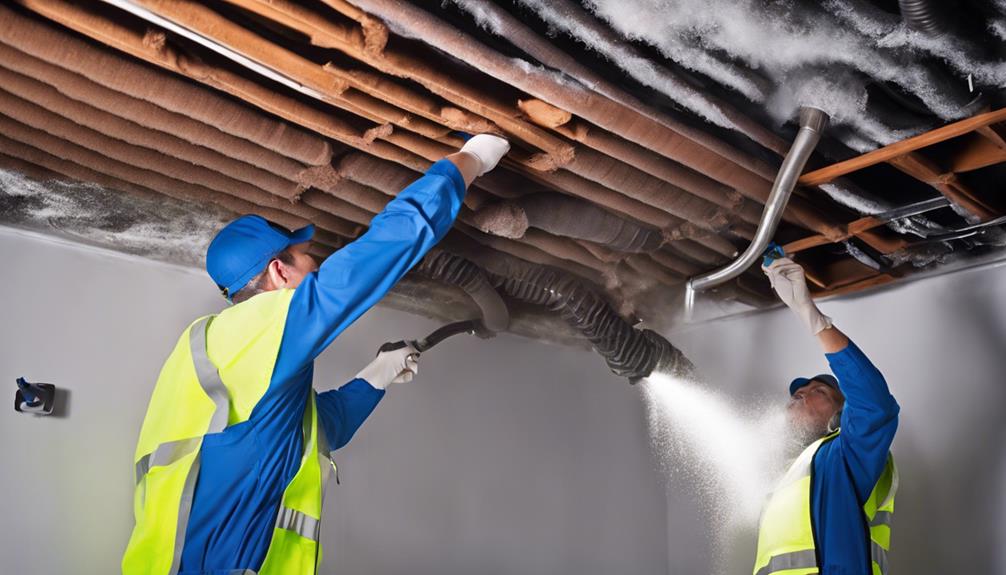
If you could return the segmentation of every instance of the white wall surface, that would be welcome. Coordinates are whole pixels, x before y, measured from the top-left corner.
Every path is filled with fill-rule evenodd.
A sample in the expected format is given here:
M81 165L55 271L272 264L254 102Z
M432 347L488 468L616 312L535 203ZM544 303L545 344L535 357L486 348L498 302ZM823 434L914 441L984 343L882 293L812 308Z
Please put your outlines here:
M820 307L879 366L902 409L893 452L902 475L896 503L891 560L892 572L917 574L970 573L1006 574L1006 315L1006 266L1001 265L930 278L866 296L823 302ZM801 323L786 310L782 309L752 317L731 319L686 330L673 339L702 370L706 378L728 393L736 394L739 402L774 392L785 402L787 385L795 377L827 372L828 366L815 340L807 336Z
M424 355L420 376L411 384L392 389L348 447L337 453L342 485L330 487L325 509L325 572L345 574L663 573L667 571L667 534L663 484L650 456L642 403L629 385L607 373L597 355L504 336L488 341L459 337ZM0 260L5 264L5 280L0 283L0 378L9 406L0 413L0 467L4 492L0 505L0 572L23 575L67 573L114 574L131 529L132 452L157 372L184 327L197 316L216 311L222 303L202 271L179 268L0 228ZM424 335L438 325L430 320L386 309L374 309L343 334L316 365L316 381L347 381L368 361L384 341ZM21 375L70 390L70 411L65 419L39 418L13 412L14 379Z
M408 386L393 388L350 445L336 454L342 482L328 493L325 524L326 571L347 574L698 574L710 572L710 525L682 477L662 477L650 450L644 406L637 391L609 374L597 356L504 336L488 341L459 337L424 355L419 378ZM0 259L6 268L0 290L0 389L7 389L7 406L0 414L0 560L4 574L115 573L131 527L132 449L157 372L182 329L196 316L218 310L221 301L201 271L169 266L0 228ZM935 278L866 297L825 303L824 310L880 365L903 409L895 450L903 477L897 508L892 563L897 573L1006 572L1006 480L1004 351L1006 344L1006 269L999 268ZM795 320L781 311L694 327L672 338L694 359L709 381L742 401L780 391L793 376L826 370L826 362ZM317 364L316 381L349 379L384 340L419 336L437 326L434 322L387 309L374 309L347 331ZM35 418L12 412L13 379L22 375L70 390L69 416L61 419Z

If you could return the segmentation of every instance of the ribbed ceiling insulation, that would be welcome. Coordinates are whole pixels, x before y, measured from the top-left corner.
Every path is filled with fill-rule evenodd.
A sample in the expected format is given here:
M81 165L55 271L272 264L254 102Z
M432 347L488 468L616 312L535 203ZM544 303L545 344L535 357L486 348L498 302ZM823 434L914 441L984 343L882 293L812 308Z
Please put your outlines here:
M775 170L773 157L723 130L706 131L681 110L657 109L638 84L618 82L615 66L591 66L581 46L547 37L538 29L562 12L580 33L622 43L629 57L646 59L674 82L687 83L672 66L621 37L614 26L567 0L549 3L547 15L540 0L517 0L504 9L486 0L455 0L462 8L494 17L499 35L533 60L525 61L494 50L501 40L480 40L465 13L426 11L409 2L327 0L328 7L280 0L135 1L217 43L251 57L315 91L319 102L291 92L191 43L102 4L47 0L16 0L30 9L71 29L68 33L19 10L0 5L0 96L11 105L0 111L0 166L26 166L26 173L54 173L147 197L163 194L198 203L212 202L234 212L257 212L292 228L313 221L326 254L362 232L375 212L416 176L464 141L456 131L502 130L514 140L513 152L500 168L474 183L450 238L453 245L560 269L590 284L626 316L647 303L638 294L680 285L686 278L723 263L752 239ZM626 230L639 241L576 230L594 219L539 218L517 238L491 237L476 229L480 216L504 203L533 206L542 196L595 213L605 231ZM842 223L856 215L838 210L814 189L793 198L784 220L834 240L851 237ZM766 148L779 152L781 138L715 97L722 89L702 92L713 111ZM877 226L852 231L883 254L903 249L907 240ZM955 200L978 218L995 217L990 200L966 195ZM816 280L822 288L838 276L863 277L855 267L840 261ZM743 301L764 285L754 272L728 295ZM935 168L913 155L897 166L914 175ZM517 6L535 6L535 22L512 17ZM786 225L781 234L794 239L807 235ZM536 64L568 71L564 77ZM814 255L829 266L834 257ZM959 180L945 190L956 195Z

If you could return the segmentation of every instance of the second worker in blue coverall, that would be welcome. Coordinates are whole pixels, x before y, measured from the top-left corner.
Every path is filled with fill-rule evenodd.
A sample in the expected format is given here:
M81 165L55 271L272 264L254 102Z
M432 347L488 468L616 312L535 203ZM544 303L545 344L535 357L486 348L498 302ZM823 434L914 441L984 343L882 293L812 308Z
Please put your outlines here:
M790 436L803 450L774 490L762 513L754 575L800 575L818 573L826 575L887 575L891 522L898 479L890 449L897 428L899 408L882 375L859 348L840 332L812 301L801 266L783 257L764 269L780 299L798 315L825 352L834 376L827 374L793 380L789 388L791 398L787 408Z
M505 139L485 134L472 137L461 150L434 164L425 175L402 191L373 219L367 233L330 256L319 266L307 252L312 227L290 232L257 216L244 216L224 227L211 244L207 256L207 271L233 306L210 318L199 346L181 341L164 368L149 406L137 453L137 523L122 565L129 573L204 574L316 572L319 552L318 529L320 518L282 507L290 501L305 501L303 492L289 493L303 467L316 475L318 467L307 466L308 439L315 454L320 452L314 442L327 442L322 456L346 444L382 398L388 384L409 381L417 368L418 353L410 347L381 354L354 379L336 390L328 382L313 386L313 362L346 327L382 298L451 228L471 180L493 168L510 147ZM186 441L175 420L204 404L211 392L193 394L192 364L200 385L207 389L206 379L223 383L220 432L206 431ZM194 483L173 503L157 505L157 491L192 444L196 446L198 459L188 476ZM270 333L276 340L264 348L275 360L262 365L263 353L254 351ZM200 372L200 347L213 365ZM264 309L285 323L271 328ZM241 361L258 366L239 378ZM297 533L305 539L290 539L280 528ZM155 446L143 451L145 432ZM308 498L319 497L316 478Z

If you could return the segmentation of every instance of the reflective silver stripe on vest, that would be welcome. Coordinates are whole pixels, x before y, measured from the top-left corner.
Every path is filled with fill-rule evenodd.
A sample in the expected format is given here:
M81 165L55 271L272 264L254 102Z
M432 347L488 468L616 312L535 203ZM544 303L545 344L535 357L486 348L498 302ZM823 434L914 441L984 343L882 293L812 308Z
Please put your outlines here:
M276 527L294 532L303 537L318 542L320 534L320 520L309 516L299 511L285 507L281 507L277 517Z
M872 561L878 564L881 574L886 575L888 571L888 564L887 551L876 542L871 542L871 557Z
M816 556L815 550L810 549L773 556L770 560L769 563L757 571L756 575L767 575L779 571L794 569L812 568L817 567Z
M185 539L185 535L190 514L193 499L194 489L199 472L200 464L200 456L197 454L189 471L182 493L179 505L179 512L176 527L176 534L173 552L173 558L171 567L169 571L169 575L176 575L179 570L181 557Z
M214 401L215 407L207 433L214 433L222 431L226 428L229 412L229 397L216 368L209 359L207 353L206 334L214 315L196 322L190 329L190 349L198 381L206 394ZM194 493L194 488L199 474L201 454L197 454L188 473L180 499L172 564L169 575L176 575L179 569ZM178 457L185 440L158 446L150 460L151 465L159 465L161 461L171 462ZM201 437L190 440L195 448L201 445Z
M205 392L216 405L207 433L214 433L221 432L226 428L229 414L229 398L227 390L222 381L218 371L208 357L206 340L209 326L214 316L210 316L196 322L190 329L190 349L198 381Z
M183 457L191 453L200 446L201 438L189 438L160 444L153 453L143 456L136 465L136 479L137 483L141 482L143 478L149 471L151 467L158 466L167 466L177 461Z
M878 511L875 516L873 520L869 523L870 527L878 526L883 525L890 527L892 520L893 515L892 512L886 511Z

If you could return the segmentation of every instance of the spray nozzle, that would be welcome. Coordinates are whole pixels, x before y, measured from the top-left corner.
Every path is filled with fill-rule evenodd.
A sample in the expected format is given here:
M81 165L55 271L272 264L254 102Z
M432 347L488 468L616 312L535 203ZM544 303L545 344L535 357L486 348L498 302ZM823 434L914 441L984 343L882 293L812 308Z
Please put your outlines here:
M763 254L763 260L762 264L765 268L769 266L776 260L787 256L782 246L774 242L771 242Z

